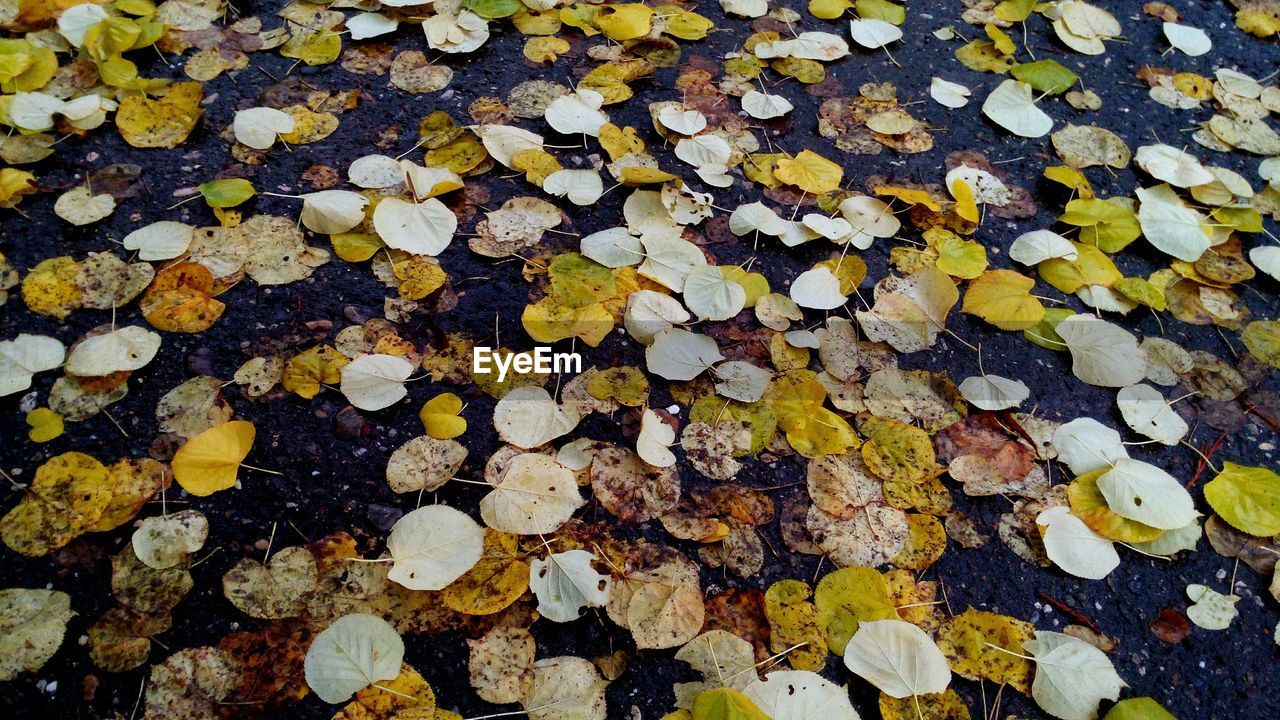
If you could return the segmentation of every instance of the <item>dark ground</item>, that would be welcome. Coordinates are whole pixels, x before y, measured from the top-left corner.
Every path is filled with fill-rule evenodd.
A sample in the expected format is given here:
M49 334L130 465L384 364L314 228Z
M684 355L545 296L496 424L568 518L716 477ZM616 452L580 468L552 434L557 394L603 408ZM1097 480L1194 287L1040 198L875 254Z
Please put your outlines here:
M1025 564L995 538L980 550L952 547L923 577L943 581L952 611L974 606L1029 620L1040 629L1060 629L1071 620L1046 605L1043 594L1068 603L1118 641L1112 659L1131 696L1152 695L1180 718L1280 718L1280 650L1271 639L1280 611L1265 590L1268 579L1239 568L1240 616L1225 633L1195 629L1177 645L1161 642L1147 627L1162 609L1185 610L1185 584L1203 583L1225 592L1235 564L1200 542L1199 551L1169 563L1122 550L1123 564L1103 582L1089 582ZM285 478L243 471L243 487L190 503L210 517L209 557L195 570L196 587L175 610L173 628L159 637L150 662L256 624L223 598L220 576L280 522L275 548L347 529L369 549L385 534L371 520L380 505L410 511L415 499L389 491L382 472L390 451L420 431L416 408L445 387L417 382L408 401L366 418L372 434L356 443L337 438L333 416L345 405L337 392L261 404L226 388L238 417L256 422L259 438L247 463L286 471ZM814 132L819 99L791 80L777 87L797 108L773 133L773 142L792 152L808 147L842 162L855 188L868 175L939 181L948 151L984 151L1014 183L1032 189L1042 208L1036 219L1013 223L989 216L977 238L1002 250L1021 232L1050 226L1060 201L1039 171L1054 160L1048 138L1021 141L980 119L981 100L999 78L967 70L930 31L949 23L971 38L982 31L959 22L960 2L909 2L905 41L893 48L894 66L883 53L861 51L828 67L852 96L864 81L890 81L913 100L912 113L936 128L934 151L920 155L846 156ZM386 291L366 267L333 259L308 281L269 289L246 280L223 297L228 311L209 331L195 336L166 334L160 357L130 380L130 395L109 410L130 433L127 439L101 414L43 446L27 441L17 395L0 400L0 465L20 479L52 455L79 449L106 461L148 453L158 398L198 369L228 379L258 344L323 319L343 328L348 305L378 316ZM39 180L51 185L116 162L141 164L150 194L125 203L106 222L74 229L52 215L55 192L24 200L25 220L9 211L0 215L0 251L24 271L46 257L112 249L108 241L152 220L179 219L169 192L207 180L234 163L218 134L236 109L260 104L255 93L286 73L292 61L264 51L234 81L225 76L206 84L206 96L217 95L191 139L174 151L134 150L107 126L34 168ZM1028 22L1035 57L1054 57L1079 73L1105 103L1098 113L1079 113L1058 99L1044 105L1057 122L1098 123L1122 136L1133 148L1157 138L1242 173L1258 188L1257 157L1203 151L1188 138L1194 122L1209 118L1209 110L1179 112L1156 105L1132 74L1145 63L1210 74L1220 65L1261 77L1276 70L1280 50L1235 29L1226 2L1171 2L1211 35L1215 48L1204 57L1161 56L1160 21L1140 14L1137 1L1103 3L1121 19L1128 42L1109 42L1106 55L1091 58L1063 51L1041 17ZM520 56L523 38L499 21L488 44L470 56L445 59L458 73L445 93L412 96L389 87L386 77L351 75L337 65L293 70L321 89L361 88L368 96L325 142L272 152L253 178L258 189L298 188L302 171L317 162L343 170L352 159L369 152L388 125L399 125L402 139L389 155L409 148L418 119L438 108L465 122L469 102L482 95L504 96L515 84L542 75L564 83L587 47L573 32L574 55L549 68L533 67ZM60 652L40 672L0 686L0 712L9 717L131 717L147 669L114 675L95 669L82 642L86 628L110 605L108 557L128 541L129 525L110 534L83 536L63 556L88 560L61 564L0 551L0 587L51 587L69 592L76 613ZM1027 380L1040 414L1061 421L1087 414L1122 428L1112 391L1085 385L1071 376L1068 359L953 312L949 327L972 343L982 342L986 371ZM437 318L444 330L488 337L497 311L506 345L530 345L518 322L528 291L516 263L494 263L471 253L460 238L441 258L461 297L459 306ZM406 636L407 658L432 683L442 706L472 716L507 710L480 702L468 685L462 635ZM624 718L632 704L649 720L671 709L671 684L692 678L669 650L631 656L631 669L609 687L610 718ZM630 647L629 632L590 618L568 625L534 623L539 657L571 653L587 657ZM0 338L23 332L52 334L67 341L110 319L108 312L79 310L65 324L27 312L15 295L0 313ZM650 101L676 99L674 68L635 83L637 98L609 109L615 122L634 125L656 146L645 108ZM703 589L760 588L785 577L813 578L819 558L783 552L749 581L708 572ZM1215 459L1275 467L1276 436L1255 419L1227 437ZM467 391L469 470L475 475L498 442L491 424L493 402L473 387ZM944 335L931 351L903 358L906 366L948 371L957 381L977 371L976 355ZM765 241L756 267L779 289L828 250L808 245L784 255ZM1228 359L1243 351L1235 337L1164 316L1164 336ZM756 462L736 479L749 487L789 486L774 493L777 501L802 490L803 464L792 457L769 467ZM680 42L686 55L715 59L748 33L748 21L724 18L716 2L696 8L725 29L702 42ZM584 234L616 224L625 193L614 191L595 209L570 211L573 230ZM928 79L934 74L971 86L975 97L967 108L952 112L927 100ZM1189 449L1154 450L1148 445L1132 453L1187 480L1197 459ZM1128 275L1149 273L1162 259L1141 239L1115 259ZM1131 194L1137 178L1130 169L1110 174L1094 169L1088 173L1100 196ZM978 516L987 531L1009 504L1002 498L968 499L956 492L958 506ZM1277 282L1263 278L1247 298L1257 318L1276 318ZM511 195L539 194L520 180L495 180L500 171L479 178L491 187L493 209ZM635 346L613 335L586 359L641 361ZM335 711L313 696L272 716L322 719ZM721 208L759 199L757 189L740 181L732 190L713 191ZM438 493L451 506L473 508L480 490L454 484ZM1003 714L1046 718L1029 699L1006 692ZM887 242L861 254L871 268L868 283L886 274ZM953 684L978 718L984 707L979 685L957 678ZM873 692L854 679L855 704L865 717L879 717ZM289 215L298 209L291 201L259 197L248 206L257 211ZM1122 322L1141 336L1162 332L1153 316L1135 313ZM589 436L618 439L617 425L596 416L582 427ZM394 37L398 49L426 49L417 28L402 27ZM722 264L747 260L749 246L710 247ZM806 14L800 29L847 33L847 23L819 21ZM182 77L177 59L149 68L149 75ZM277 3L237 3L242 15L270 13ZM183 208L195 224L216 224L195 202ZM1200 425L1191 439L1197 446L1215 440L1219 431ZM134 304L120 312L116 322L144 324ZM834 657L826 674L841 683L852 680ZM44 372L33 385L44 398L56 375ZM681 461L685 489L705 482ZM776 524L763 529L770 545L782 550ZM89 700L81 687L89 674L101 683ZM421 343L429 339L427 327L416 327L404 336ZM520 124L543 132L540 120ZM803 2L778 3L803 12ZM585 516L607 514L590 505ZM651 405L666 405L660 391Z

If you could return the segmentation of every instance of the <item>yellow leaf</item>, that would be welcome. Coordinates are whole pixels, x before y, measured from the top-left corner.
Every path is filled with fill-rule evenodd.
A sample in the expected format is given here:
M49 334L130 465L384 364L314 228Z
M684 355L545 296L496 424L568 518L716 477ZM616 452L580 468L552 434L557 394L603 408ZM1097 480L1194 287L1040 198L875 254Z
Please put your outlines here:
M692 708L692 720L771 720L750 698L740 692L727 687L720 687L703 691L695 697Z
M104 532L112 530L131 520L155 494L169 487L173 481L168 467L150 458L133 459L125 458L108 467L108 486L112 491L112 497L101 515L88 530L95 532Z
M350 361L328 345L317 345L291 358L286 365L282 377L282 386L285 390L293 392L306 399L314 398L323 385L331 385L341 380L341 370Z
M0 520L0 535L6 545L25 556L40 556L65 545L79 535L91 529L105 511L111 500L112 492L107 468L94 458L80 452L67 452L52 458L39 467L23 499Z
M879 704L882 720L918 720L922 717L926 720L972 720L966 701L957 694L954 689L948 688L945 692L936 694L927 694L902 698L896 698L880 692Z
M892 419L873 416L861 425L860 430L869 439L861 446L862 458L870 471L882 480L891 481L919 482L936 474L939 470L931 438L923 429Z
M1085 174L1079 169L1063 165L1046 167L1043 172L1044 177L1060 184L1074 191L1083 199L1095 199L1095 194Z
M913 205L921 205L934 212L941 211L941 204L936 201L930 193L925 190L885 185L875 188L875 194L881 196L891 196Z
M192 495L205 496L235 486L238 469L252 447L256 432L254 425L247 421L230 421L210 428L189 439L175 454L171 465L175 480Z
M1259 360L1266 363L1274 368L1280 369L1280 321L1253 321L1248 324L1240 334L1241 340L1252 355Z
M607 123L600 128L598 138L602 147L609 155L613 162L628 154L635 153L643 153L645 149L645 143L639 137L635 128L629 126L621 128L611 123Z
M489 615L499 612L513 604L527 590L529 583L530 565L522 559L516 535L486 528L481 558L473 567L443 590L441 600L451 609L467 615Z
M785 432L789 444L804 457L813 458L825 455L841 453L858 446L859 438L845 419L823 406L827 392L819 382L808 379L790 383L778 382L770 389L774 395L773 408L777 415L778 427Z
M889 592L888 585L883 575L869 567L849 567L837 570L823 577L815 590L814 601L818 611L817 624L826 636L827 644L832 653L842 655L849 640L858 629L860 622L900 618Z
M1016 46L1009 35L993 24L988 24L984 27L986 33L993 43L996 51L1003 55L1010 55L1015 52Z
M925 514L914 513L907 515L908 527L908 536L905 546L891 561L896 567L917 571L927 569L941 557L946 548L947 538L943 525L935 517Z
M196 333L206 331L223 313L226 305L212 297L214 282L212 274L206 267L197 263L183 262L169 267L158 274L140 302L140 308L146 320L156 328L167 332Z
M26 421L30 429L27 436L34 442L41 443L50 441L62 435L64 431L64 424L62 416L49 408L41 407L32 410L26 416Z
M521 34L533 36L547 36L554 35L560 31L563 23L559 11L555 8L544 10L535 10L525 6L515 15L511 17L511 21ZM593 30L589 35L598 33Z
M1037 0L1004 0L995 6L994 11L995 16L1004 21L1012 23L1023 22L1029 18L1035 7Z
M794 185L811 194L819 195L831 192L839 188L844 173L839 165L809 150L803 150L793 158L779 158L774 173L775 177L785 183Z
M779 73L796 79L802 83L810 85L820 83L826 78L826 67L819 61L803 58L792 57L774 59L769 61L769 66Z
M547 177L563 168L559 161L551 154L539 148L529 148L518 152L512 157L511 168L525 172L526 181L541 187Z
M427 167L443 167L461 175L481 167L489 157L478 137L472 134L465 134L441 146L427 150L424 154L423 165ZM448 187L452 183L443 183L432 190L438 194L457 188ZM441 189L441 185L445 186L446 189Z
M924 238L938 253L936 267L951 276L963 279L971 279L979 277L988 266L988 260L985 247L976 241L967 240L941 227L928 229L924 234Z
M67 255L43 260L33 268L23 280L21 291L22 297L28 308L36 313L64 319L81 304L82 291L76 280L79 273L80 265Z
M397 289L400 296L408 300L420 300L439 289L447 280L447 275L441 265L431 257L418 255L408 255L403 260L393 263L393 272L401 282Z
M958 216L965 220L975 223L980 222L980 215L973 191L963 179L957 178L951 184L949 189L956 202L955 211Z
M998 269L985 272L970 284L963 301L962 311L979 317L1001 329L1011 331L1021 331L1036 325L1045 316L1045 309L1039 300L1031 296L1030 292L1034 285L1034 280L1011 270Z
M850 0L811 0L808 4L808 11L816 18L827 20L833 20L839 18L854 5Z
M433 398L425 403L419 413L419 417L424 426L425 431L429 436L439 439L450 439L461 435L467 430L467 421L459 415L463 407L462 400L452 393L443 393Z
M1023 643L1034 638L1034 628L1027 622L1003 615L969 608L963 613L948 619L938 631L937 642L953 671L971 680L984 679L1000 685L1007 684L1025 694L1029 694L1034 667L1032 662L1017 656L1023 654ZM1006 652L989 646L997 646Z
M588 38L597 35L601 32L593 23L593 19L601 9L595 6L583 3L577 3L559 9L559 19L564 24L582 31Z
M329 237L333 246L335 254L341 259L348 262L362 262L370 259L384 244L379 236L373 233L360 233L351 232L334 234Z
M300 60L310 66L320 65L332 63L339 57L342 47L341 36L330 30L292 35L279 51L282 56Z
M430 684L412 667L403 662L400 674L393 679L376 683L357 692L352 700L333 716L333 720L391 720L395 718L430 720L438 717L435 696Z
M839 258L823 261L816 264L815 268L823 267L829 270L838 279L840 293L847 296L855 294L858 287L867 274L867 268L865 262L857 256L850 254Z
M784 652L795 646L801 646L787 654L787 660L793 669L800 670L821 671L826 665L827 651L825 638L817 622L817 608L809 599L813 590L802 580L787 579L776 582L768 588L764 596L766 617L770 625L770 647L775 652Z
M200 105L203 95L201 84L197 82L182 82L174 84L165 96L153 101L140 94L129 95L121 102L116 119L116 125L125 141L134 147L143 148L173 148L185 141L203 112Z
M619 180L623 185L631 186L664 183L679 179L674 175L656 168L632 166L623 168L620 174Z
M562 38L553 37L532 37L527 40L523 50L524 57L532 62L538 63L555 62L559 56L568 52L571 48L570 44Z
M1064 293L1073 293L1086 285L1098 285L1109 288L1124 278L1109 256L1093 245L1073 242L1078 258L1073 261L1062 258L1051 258L1040 263L1037 267L1041 278L1055 288Z
M770 288L767 278L759 273L750 272L739 266L728 265L720 266L723 277L742 286L746 292L746 299L744 307L754 307L760 298L770 293ZM833 273L841 280L841 291L845 292L844 279L832 266ZM850 268L849 277L857 270ZM863 265L863 276L865 276L865 265ZM855 283L860 282L862 278L860 276ZM837 261L828 261L835 265ZM846 294L853 294L851 290Z
M638 3L609 5L600 8L595 14L594 19L595 25L610 38L616 41L632 40L648 35L652 28L652 21L655 11L646 5Z
M1241 30L1260 38L1266 38L1280 33L1280 19L1274 15L1274 11L1270 12L1264 6L1257 9L1242 9L1236 12L1236 26Z
M637 407L645 404L649 394L649 383L643 372L633 367L622 366L606 369L592 374L587 383L587 391L592 397L602 400L613 400L629 407Z
M281 109L295 120L294 130L279 135L279 140L292 145L313 143L326 138L338 129L339 123L337 116L330 112L316 112L302 105L293 105Z
M982 72L1007 73L1010 69L1012 63L1010 57L1000 53L992 41L975 39L956 50L955 57L972 70Z
M34 194L37 190L34 174L29 172L6 167L0 170L0 209L14 208L20 201L23 196Z
M673 5L665 5L657 8L657 12L666 17L666 25L662 31L668 35L684 40L697 40L704 39L715 26L708 18L694 12L688 11Z

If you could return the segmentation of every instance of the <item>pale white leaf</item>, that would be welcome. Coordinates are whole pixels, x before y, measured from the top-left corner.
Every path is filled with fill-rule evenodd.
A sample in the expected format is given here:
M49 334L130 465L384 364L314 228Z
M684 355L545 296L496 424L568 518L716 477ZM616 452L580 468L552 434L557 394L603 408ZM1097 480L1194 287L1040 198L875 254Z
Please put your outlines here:
M404 644L398 633L386 620L371 614L357 613L341 617L313 638L304 660L304 673L307 684L320 699L328 703L340 703L348 701L354 693L381 681L392 680L400 674L404 653Z
M166 515L150 517L142 520L131 539L131 545L135 554L144 565L154 569L161 570L175 566L203 547L208 535L208 520L200 511L188 509Z
M675 443L675 430L651 409L647 408L642 416L636 447L637 453L642 460L652 466L662 468L669 467L675 464L676 458L669 448Z
M877 49L899 40L903 37L902 30L897 26L879 19L855 19L850 22L850 30L852 39L864 48Z
M188 224L172 221L158 221L133 231L123 238L122 243L126 249L136 251L140 260L151 262L176 258L186 252L194 239L194 227Z
M692 315L673 297L650 290L640 290L631 293L628 297L623 319L624 326L629 334L644 345L650 345L658 333L689 321Z
M397 20L378 13L364 12L347 19L346 24L352 40L360 40L387 34L395 31L399 24Z
M1268 245L1252 248L1249 253L1249 259L1258 269L1275 279L1280 281L1280 246Z
M961 84L948 81L941 78L933 77L930 86L930 95L933 100L946 107L953 109L963 107L968 104L971 93L969 88Z
M726 277L721 267L712 265L704 265L690 270L685 279L683 292L685 303L701 320L719 321L726 320L738 314L744 308L746 300L746 292L742 285Z
M1163 22L1163 28L1164 34L1171 46L1189 56L1196 57L1208 53L1212 48L1212 43L1206 32L1202 29L1171 22Z
M376 411L390 406L407 396L405 382L413 371L414 365L402 357L384 354L372 354L359 357L344 366L341 371L341 391L350 403L361 410Z
M1041 137L1049 133L1053 126L1053 120L1036 105L1032 87L1028 84L1012 79L1007 79L989 94L982 107L983 114L1000 126L1018 136L1032 138Z
M1079 314L1068 317L1055 328L1072 355L1074 374L1086 383L1106 387L1123 387L1140 382L1145 377L1146 355L1139 347L1136 337L1128 331L1114 324L1090 315Z
M1029 397L1030 391L1024 382L995 375L986 374L967 378L959 385L960 392L969 402L980 409L989 411L1002 410L1017 406Z
M376 207L373 218L375 231L387 246L415 254L438 255L448 247L457 228L457 216L438 199L430 198L418 203L411 202L396 198L385 198Z
M580 419L572 408L558 404L543 387L529 385L515 388L500 399L495 407L493 416L494 424L502 440L524 449L536 448L568 433L576 427Z
M1025 265L1032 266L1049 259L1060 258L1070 261L1078 259L1078 252L1069 239L1049 230L1036 230L1021 235L1013 241L1008 252L1010 259Z
M419 508L401 517L393 526L387 540L387 548L394 561L387 578L411 590L440 590L452 583L473 567L483 555L484 529L465 513L445 505L431 505Z
M609 268L616 268L637 265L644 259L644 252L639 238L633 235L624 227L616 227L593 233L582 238L580 245L580 251L584 256Z
M278 109L265 107L258 107L237 111L234 117L232 128L236 140L242 144L257 150L266 150L272 147L280 134L286 134L295 130L296 122L292 116Z
M1187 618L1199 628L1216 631L1227 629L1238 614L1237 604L1241 598L1235 594L1224 595L1204 585L1198 584L1189 584L1186 588L1186 594L1194 604L1186 609Z
M1149 188L1137 188L1135 192L1139 200L1138 218L1144 237L1155 247L1165 253L1188 262L1195 262L1213 243L1213 239L1204 224L1206 220L1202 214L1186 205L1168 184Z
M11 340L0 341L0 397L23 391L29 387L34 374L40 372L56 368L62 364L65 358L65 349L62 343L55 338L41 335L32 335L23 333Z
M831 310L844 305L848 298L841 293L839 280L828 267L816 267L802 273L792 282L789 293L792 300L800 307L823 310Z
M1160 392L1148 385L1138 384L1120 390L1117 396L1117 404L1127 424L1138 433L1169 446L1177 445L1189 430L1187 423L1173 409Z
M1041 512L1036 518L1036 522L1043 530L1043 541L1046 553L1052 562L1067 573L1083 578L1096 580L1104 578L1119 565L1120 560L1112 542L1096 533L1065 506L1053 506Z
M110 332L87 337L72 349L67 358L65 369L70 374L82 377L99 377L117 372L138 370L148 364L155 356L161 346L161 335L138 326L127 326Z
M772 372L744 361L728 361L715 366L715 375L718 380L716 387L718 393L728 398L748 403L756 402L762 397L773 377Z
M715 364L724 359L714 339L679 328L671 328L655 333L653 342L646 350L646 363L649 371L667 380L682 381L691 380Z
M586 550L576 549L550 555L546 558L535 560L530 565L530 588L538 600L538 613L552 622L571 622L579 618L585 607L603 607L608 601L612 585L611 578L596 571L593 567L594 555Z
M661 233L640 236L645 256L637 272L677 292L683 291L686 277L695 268L707 264L706 257L698 246L675 233Z
M753 89L742 97L742 107L752 117L759 119L770 119L784 116L795 108L784 96L768 94Z
M1073 475L1079 476L1097 469L1110 466L1117 461L1128 456L1120 434L1115 430L1104 425L1092 418L1082 417L1060 425L1054 432L1052 442L1057 454L1057 459L1069 467Z
M521 151L532 149L542 150L544 141L542 136L514 126L491 124L474 126L473 131L479 136L487 152L503 165L510 168L513 157Z
M845 648L844 662L849 669L891 697L900 698L944 692L949 685L951 672L944 655L931 638L918 627L905 621L888 619L862 622Z
M1042 710L1062 720L1095 720L1101 699L1115 700L1126 685L1116 672L1112 663L1102 651L1090 644L1071 635L1047 631L1035 631L1035 639L1024 642L1024 649L1036 659L1036 669L1031 694Z
M74 47L82 47L85 43L87 33L99 24L112 16L100 5L88 3L68 7L58 16L58 32Z
M591 170L584 170L562 169L547 176L543 182L543 188L547 193L559 197L565 197L577 206L588 206L593 204L600 198L604 191L603 184L598 172Z
M603 103L603 96L595 90L584 88L574 93L559 96L547 105L544 116L549 125L558 132L571 135L582 134L594 137L598 135L600 127L609 122L608 116L599 110Z
M686 110L676 106L666 106L658 113L658 121L665 128L679 134L689 136L695 135L707 127L707 119L702 113L696 110Z
M371 189L379 189L394 186L404 181L404 175L399 162L395 159L385 155L372 154L360 157L351 163L348 169L348 176L352 184L362 188Z
M1109 508L1118 515L1163 530L1176 530L1193 524L1198 516L1192 497L1180 482L1162 469L1151 464L1130 458L1117 459L1112 468L1097 478L1097 485Z
M1178 187L1184 188L1211 183L1215 180L1215 176L1192 155L1175 147L1164 144L1139 146L1134 156L1135 163L1154 178Z
M575 511L585 503L579 492L573 472L561 465L552 457L538 453L523 453L512 458L491 492L480 501L480 515L488 527L505 532L533 535L554 532L570 519Z
M307 228L316 233L329 234L344 233L359 225L364 219L366 207L369 201L367 197L359 193L341 190L326 190L302 195L303 205L301 212L301 221Z
M851 703L847 689L828 680L814 672L802 671L775 670L767 675L764 680L753 679L743 692L772 720L861 720Z

